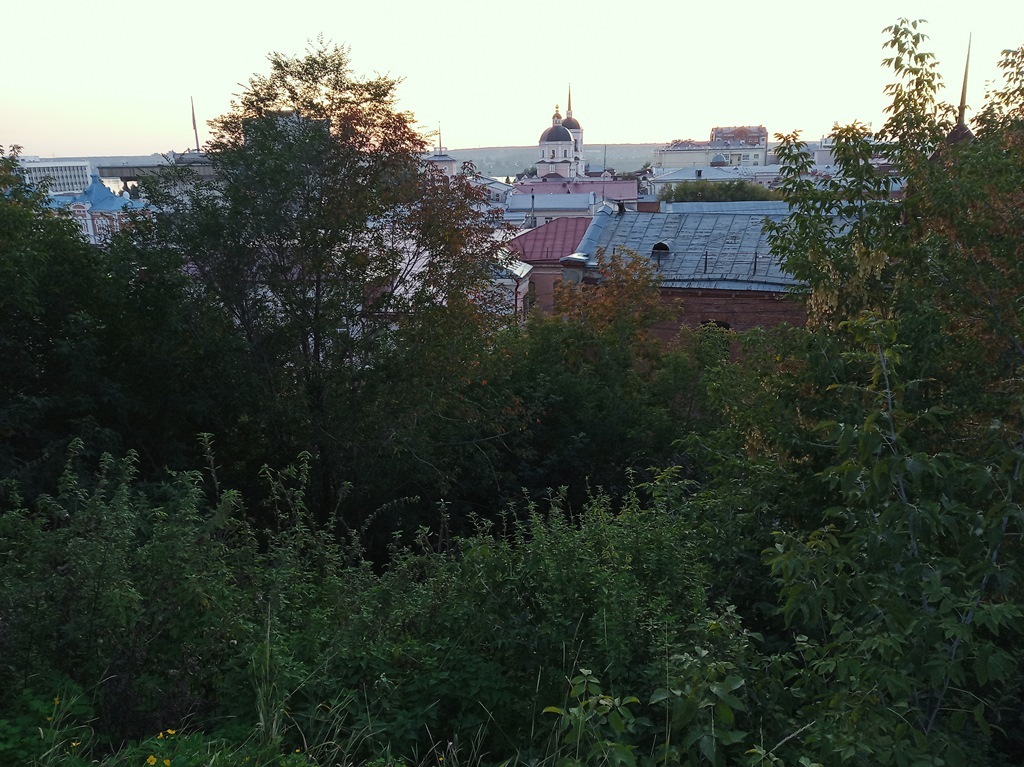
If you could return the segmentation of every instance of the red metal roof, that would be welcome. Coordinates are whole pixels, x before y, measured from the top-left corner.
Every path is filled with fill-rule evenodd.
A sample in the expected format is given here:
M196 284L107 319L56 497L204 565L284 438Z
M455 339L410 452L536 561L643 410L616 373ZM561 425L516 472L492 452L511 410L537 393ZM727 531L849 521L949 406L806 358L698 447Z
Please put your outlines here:
M545 264L559 264L559 259L576 251L591 220L589 216L556 219L521 234L509 241L508 246L516 252L519 260L532 265Z

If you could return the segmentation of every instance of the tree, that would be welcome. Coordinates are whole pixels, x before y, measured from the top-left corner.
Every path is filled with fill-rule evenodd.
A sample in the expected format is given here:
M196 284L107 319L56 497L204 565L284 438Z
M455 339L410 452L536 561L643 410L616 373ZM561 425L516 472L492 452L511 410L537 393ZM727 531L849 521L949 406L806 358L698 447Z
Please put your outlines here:
M947 765L1019 760L1019 652L1014 648L1024 627L1021 605L1022 447L1019 270L1024 224L1020 210L1024 50L1006 52L1002 61L1006 85L991 92L977 120L977 137L956 142L955 109L934 103L939 80L919 22L901 21L887 30L888 63L896 74L888 120L876 137L859 124L834 131L838 174L826 185L814 186L803 178L804 153L798 136L782 137L784 190L794 213L772 232L773 246L792 273L805 281L810 328L787 343L759 341L775 355L751 355L743 362L756 371L748 387L730 387L732 417L765 460L773 460L791 477L792 491L770 507L775 535L767 554L790 633L792 709L793 755L809 755L825 763L932 763L938 753ZM879 144L907 185L904 198L893 199L888 180L869 161Z
M670 202L726 202L752 200L779 200L783 198L779 192L768 189L758 184L741 180L712 182L702 180L700 181L678 183L665 187L659 195L660 200Z
M561 282L556 287L555 309L550 315L534 312L523 331L511 334L499 360L504 362L493 383L506 392L505 400L517 409L517 426L505 440L503 459L505 491L512 498L524 488L533 498L545 498L553 488L567 488L569 502L578 509L593 488L602 487L618 499L638 476L644 476L652 466L662 466L675 460L674 440L691 428L694 391L694 367L688 352L668 348L654 336L653 328L670 314L660 295L658 274L650 262L633 254L617 253L599 260L600 282L578 285Z
M197 451L196 432L226 429L231 420L220 420L225 400L214 395L238 384L228 363L229 351L217 319L195 302L179 260L162 251L134 249L127 238L117 237L103 247L89 246L72 220L49 206L45 194L28 186L18 171L16 150L0 157L0 292L0 352L4 360L0 386L0 477L19 482L28 497L52 489L68 442L75 437L84 438L86 455L135 449L140 455L140 468L148 475L190 464Z
M17 146L8 154L0 153L0 281L5 286L0 293L0 324L5 328L0 340L4 371L0 381L0 466L4 477L19 476L43 454L59 449L68 432L67 418L85 415L71 403L86 400L95 392L95 380L83 371L92 356L87 349L96 319L88 307L99 284L98 255L83 240L72 221L54 214L47 208L44 194L30 187L19 172Z
M253 76L228 113L213 122L213 137L206 149L219 178L206 183L184 171L165 176L148 191L157 209L156 246L177 250L208 301L222 308L247 348L247 363L262 391L246 412L260 421L271 449L251 462L282 465L304 450L314 455L314 508L327 515L337 508L345 492L363 493L364 515L383 502L424 490L420 480L444 484L454 470L451 456L415 443L407 427L457 404L447 396L424 401L424 389L409 371L449 371L463 363L495 319L483 300L485 284L496 261L492 218L479 212L480 194L464 177L445 179L421 162L424 141L414 129L412 116L395 108L395 80L385 75L365 80L352 75L347 49L317 40L302 56L269 55L270 74ZM410 483L385 488L379 465L398 462L424 468L401 473Z

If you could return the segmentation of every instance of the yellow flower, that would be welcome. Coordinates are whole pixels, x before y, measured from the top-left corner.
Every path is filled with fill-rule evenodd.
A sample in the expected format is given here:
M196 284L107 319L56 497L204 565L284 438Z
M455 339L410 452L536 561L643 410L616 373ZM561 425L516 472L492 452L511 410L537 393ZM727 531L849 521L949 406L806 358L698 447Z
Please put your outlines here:
M162 739L164 738L164 734L162 731L158 734L157 739Z
M146 760L147 764L151 767L156 764L157 760L155 756L154 755L150 755Z
M77 747L80 743L80 741L72 741L71 744L72 747Z
M163 759L163 763L166 767L170 767L172 761L168 758Z
M166 732L167 734L172 735L176 734L176 730L174 729L167 729Z
M61 702L59 697L55 697L53 700L53 705L57 706L60 705L60 701Z

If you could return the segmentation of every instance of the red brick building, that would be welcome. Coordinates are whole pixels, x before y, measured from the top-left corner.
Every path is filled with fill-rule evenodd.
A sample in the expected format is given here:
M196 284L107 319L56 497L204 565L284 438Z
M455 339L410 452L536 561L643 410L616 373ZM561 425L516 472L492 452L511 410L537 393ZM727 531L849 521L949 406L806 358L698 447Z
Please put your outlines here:
M607 207L597 212L575 252L561 259L563 278L578 282L596 279L599 254L627 251L652 260L661 275L663 297L678 307L676 320L660 329L662 335L673 335L679 327L712 323L738 330L782 324L803 325L806 319L802 303L790 294L800 283L789 275L771 252L764 229L765 220L777 221L789 215L788 205L783 202L675 203L670 213L643 212Z
M554 284L562 278L562 257L575 253L592 219L588 218L558 218L517 235L506 244L515 258L533 267L530 274L529 299L530 305L548 313L552 310L554 302Z

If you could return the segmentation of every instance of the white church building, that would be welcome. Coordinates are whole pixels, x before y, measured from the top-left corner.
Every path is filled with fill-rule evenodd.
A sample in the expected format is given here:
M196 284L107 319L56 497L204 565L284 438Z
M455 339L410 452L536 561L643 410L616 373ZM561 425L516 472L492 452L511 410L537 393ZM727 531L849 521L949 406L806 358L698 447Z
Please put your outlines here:
M537 172L540 177L555 175L569 179L585 176L586 170L583 155L583 131L581 125L572 115L571 88L569 92L565 119L561 116L557 104L552 119L552 125L542 133L538 142L540 156L537 163Z

